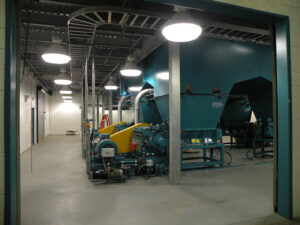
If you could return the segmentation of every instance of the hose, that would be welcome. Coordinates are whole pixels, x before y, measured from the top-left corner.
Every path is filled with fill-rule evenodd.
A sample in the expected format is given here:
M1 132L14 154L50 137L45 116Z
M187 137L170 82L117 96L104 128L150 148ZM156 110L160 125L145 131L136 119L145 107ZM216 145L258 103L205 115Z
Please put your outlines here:
M137 176L140 175L140 172L142 168L146 166L146 164L141 165L138 169L137 174Z
M229 156L229 160L225 165L224 163L224 167L227 167L231 165L232 161L232 157L231 153L230 153L227 151L223 152Z
M252 160L255 158L253 157L249 157L249 153L254 151L251 149L247 151L245 155L248 160Z

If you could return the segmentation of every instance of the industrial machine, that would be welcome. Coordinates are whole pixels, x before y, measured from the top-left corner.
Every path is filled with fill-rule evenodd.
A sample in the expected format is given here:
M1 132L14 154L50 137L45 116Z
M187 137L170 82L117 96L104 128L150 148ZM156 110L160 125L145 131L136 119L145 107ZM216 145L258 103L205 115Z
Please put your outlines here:
M265 122L267 118L272 118L272 58L260 56L271 56L271 49L267 46L255 47L245 43L233 43L223 40L204 38L200 42L185 45L185 48L180 48L180 91L181 95L180 99L173 99L175 104L179 101L181 113L180 121L172 121L180 123L178 127L181 131L181 170L224 166L224 144L222 140L223 130L230 128L232 132L236 130L240 133L251 130L244 121L249 122L251 111ZM144 78L147 82L135 98L134 107L134 125L128 127L123 123L116 124L110 133L106 134L101 130L97 140L93 140L93 144L90 151L91 157L89 169L95 177L105 178L109 183L112 177L122 182L133 175L142 175L147 178L160 174L168 173L169 159L169 132L169 104L168 59L169 52L168 45L162 45L142 61L139 66L143 69ZM259 127L264 133L256 131L255 140L271 138L271 121ZM239 124L234 124L236 109L242 110L243 114L239 117ZM228 64L221 52L225 52L234 64ZM122 109L122 102L130 101L128 96L119 102L118 108ZM228 112L223 110L228 102ZM203 50L208 51L212 54L203 54ZM221 119L223 111L224 119L222 123ZM123 118L120 113L119 118Z
M112 135L106 134L95 134L95 135L91 142L90 152L87 163L87 172L90 179L105 179L109 182L121 182L132 176L143 175L145 179L161 174L166 174L168 170L168 125L164 124L153 126L146 124L140 123Z
M273 122L272 118L263 119L259 118L258 117L255 129L255 136L252 141L253 156L256 157L260 156L265 157L272 157L272 154L273 150L266 150L265 147L271 146L273 143ZM260 147L260 151L257 150L257 147Z
M116 133L129 127L134 125L134 122L129 122L127 123L122 123L115 125L114 133L115 132Z
M141 159L142 163L139 168L138 175L142 173L146 177L150 177L154 175L162 174L166 174L168 172L169 156L168 128L168 123L165 122L159 125L143 127L138 127L133 130L133 137L131 145L131 148L136 156Z

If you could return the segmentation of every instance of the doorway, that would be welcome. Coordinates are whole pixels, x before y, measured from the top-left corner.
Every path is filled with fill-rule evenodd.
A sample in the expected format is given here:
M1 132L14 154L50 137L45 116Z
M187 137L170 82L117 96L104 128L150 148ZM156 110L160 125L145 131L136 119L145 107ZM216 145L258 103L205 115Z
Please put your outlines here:
M291 118L291 105L289 101L290 97L290 72L288 19L284 17L279 17L276 15L269 15L264 18L271 24L275 24L275 32L277 51L275 55L276 61L276 65L274 77L276 82L274 95L277 105L275 106L276 124L275 133L279 136L275 139L278 140L278 154L280 158L276 158L275 173L275 179L276 184L274 186L276 203L275 210L278 210L279 214L289 218L292 218L291 171ZM17 105L12 106L14 107L5 107L7 110L5 113L5 127L6 131L16 135L7 135L5 142L6 146L10 151L6 150L6 190L8 190L6 201L6 205L10 206L12 210L7 211L6 219L8 223L16 221L19 215L18 212L19 203L18 198L18 169L18 162L17 158L18 150L16 136L17 138ZM12 1L7 4L6 8L8 16L7 21L7 46L12 43L12 48L7 48L6 53L7 61L6 66L13 69L11 74L7 69L6 74L6 96L11 97L4 103L9 106L12 101L17 102L17 89L11 88L12 84L17 85L17 74L16 70L17 66L16 60L17 56L16 51L17 36L16 21L16 3ZM195 1L186 5L189 7L204 8L213 12L219 11L225 13L234 13L242 17L246 16L253 18L264 16L264 13L244 9L242 16L239 8L232 9L230 6L210 2L200 3ZM172 1L179 5L183 3L177 1ZM287 48L278 48L283 45ZM278 18L273 20L270 18ZM278 175L276 177L276 170Z

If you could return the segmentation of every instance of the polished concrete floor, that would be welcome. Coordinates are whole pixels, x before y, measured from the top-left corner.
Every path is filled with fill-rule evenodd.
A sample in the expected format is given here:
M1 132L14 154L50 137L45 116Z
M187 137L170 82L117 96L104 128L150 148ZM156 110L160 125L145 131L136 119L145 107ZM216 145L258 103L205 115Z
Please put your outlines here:
M33 147L32 153L27 151L21 155L21 199L22 225L135 225L180 225L185 224L194 225L265 224L292 224L272 214L272 159L249 160L245 158L245 150L232 150L233 158L232 167L224 169L208 169L183 172L181 185L173 186L169 185L167 177L157 177L145 180L139 177L120 184L95 184L88 181L85 171L85 161L81 158L80 137L76 136L49 136L41 143ZM269 221L260 223L260 221Z

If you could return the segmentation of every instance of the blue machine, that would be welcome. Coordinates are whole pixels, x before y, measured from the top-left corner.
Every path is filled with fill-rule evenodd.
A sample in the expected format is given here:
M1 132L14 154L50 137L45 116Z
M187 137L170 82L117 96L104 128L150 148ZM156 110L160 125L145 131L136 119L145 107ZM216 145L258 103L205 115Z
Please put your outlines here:
M253 153L254 157L262 156L263 157L272 157L271 152L272 154L273 150L266 150L265 147L266 146L273 144L273 122L272 118L263 119L259 118L258 117L255 131L255 136L252 141L252 143ZM259 151L257 151L257 148L258 146L262 149Z
M102 134L97 136L93 139L91 143L90 152L87 163L87 171L90 179L105 179L109 182L119 181L123 181L133 175L135 175L135 171L137 168L139 159L130 154L124 154L118 155L118 149L116 144L111 140L109 134Z
M182 44L180 49L181 77L181 122L181 143L181 169L190 169L224 165L224 145L222 141L222 131L220 127L220 119L231 90L236 83L241 83L240 87L245 86L249 92L248 96L252 110L259 112L265 105L272 106L269 100L258 101L255 95L254 90L252 81L245 83L243 81L259 79L270 81L272 76L272 54L270 46L260 46L224 40L203 37L196 42ZM92 141L90 163L89 167L95 176L107 179L115 178L122 181L133 175L142 175L146 178L168 172L169 158L169 133L168 129L169 111L169 99L168 80L162 80L158 78L157 74L168 70L168 45L163 45L145 59L139 66L143 67L144 81L154 88L154 98L147 96L141 103L140 122L152 124L146 127L136 127L133 131L131 147L133 152L116 155L117 150L108 136L100 135ZM272 132L269 126L262 127L264 137ZM261 113L271 118L269 114ZM247 111L248 119L250 111ZM223 56L226 51L226 57Z
M168 123L163 123L155 126L143 127L138 127L134 129L133 133L132 146L133 152L137 157L141 159L143 163L139 168L138 175L140 175L142 171L146 177L150 177L154 175L162 174L166 174L168 172L169 156L168 128Z
M129 122L127 123L119 124L115 125L115 128L114 133L118 132L127 128L133 125L135 123L133 122Z

